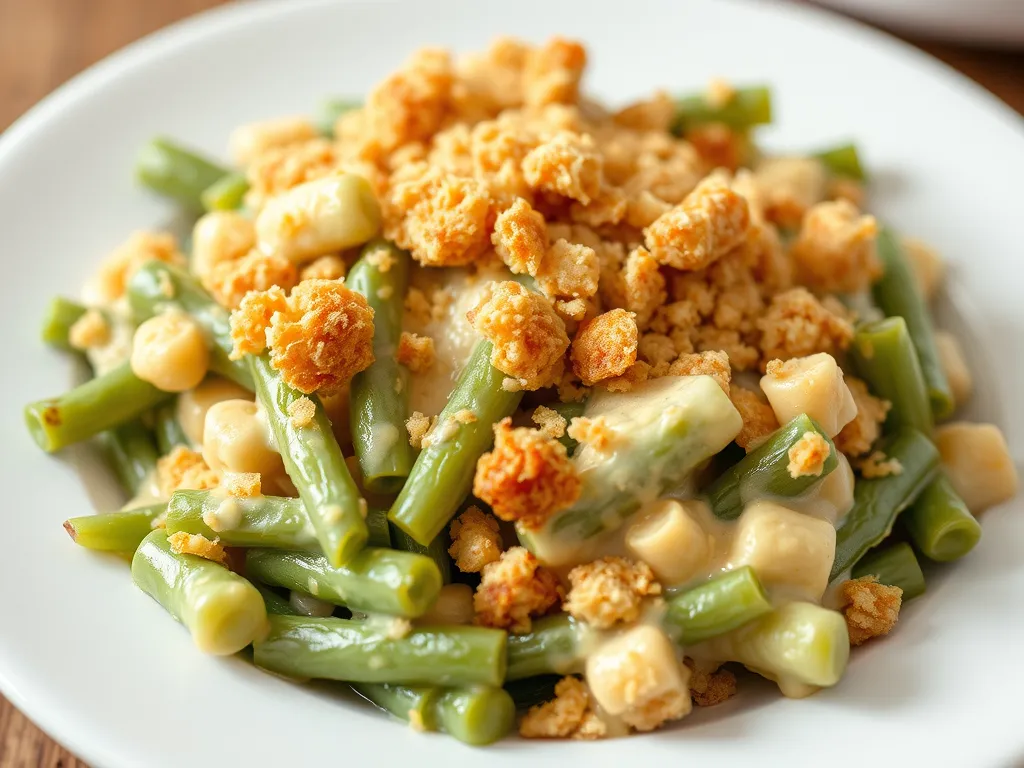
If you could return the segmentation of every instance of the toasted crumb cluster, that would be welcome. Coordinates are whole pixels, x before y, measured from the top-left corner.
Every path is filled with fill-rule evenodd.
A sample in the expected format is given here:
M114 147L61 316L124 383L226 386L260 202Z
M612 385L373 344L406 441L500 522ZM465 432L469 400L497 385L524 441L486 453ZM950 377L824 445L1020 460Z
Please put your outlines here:
M758 446L767 437L779 427L777 419L771 406L759 395L751 390L737 386L730 389L730 398L743 420L743 425L741 430L734 440L739 446L749 452Z
M410 445L418 450L422 448L424 439L433 427L436 421L436 417L428 417L418 411L414 411L406 421L406 427L409 437Z
M689 658L685 658L684 663L691 671L689 682L691 698L694 704L701 707L707 707L714 706L723 702L735 695L737 689L735 676L729 669L710 667L704 664L698 664Z
M203 281L204 286L209 290L219 304L230 309L237 309L245 296L252 291L265 291L274 287L289 290L298 282L298 270L292 261L276 254L268 255L255 250L238 259L224 261L214 264Z
M596 418L582 417L573 417L566 431L568 436L579 443L586 444L600 451L606 449L613 441L615 437L613 430L609 428L603 415Z
M863 479L877 479L901 474L903 470L902 465L896 457L887 457L883 451L874 451L866 456L859 459L855 464Z
M514 274L536 275L547 251L548 243L547 227L543 216L532 208L530 204L522 198L516 198L515 203L496 217L492 241L498 255Z
M728 356L725 352L717 351L709 351L700 353L692 353L680 355L669 367L669 375L694 376L704 375L712 376L726 394L730 394L731 370Z
M89 309L71 325L68 334L68 342L73 349L85 350L103 346L109 342L111 337L111 328L103 314L95 309Z
M86 286L86 293L91 303L101 304L113 301L124 296L127 285L137 270L145 263L154 260L180 266L186 264L186 258L178 249L177 240L170 234L162 232L136 231L101 262L97 272Z
M225 472L222 479L222 486L230 496L238 498L248 498L260 496L262 491L261 486L261 474L257 472Z
M847 348L853 337L853 325L842 314L841 307L825 305L804 288L795 288L775 296L764 315L757 323L764 333L762 344L764 366L772 359L786 360L822 352L833 354Z
M857 579L845 581L840 588L841 609L846 620L851 645L858 646L872 638L888 634L897 623L902 600L902 590L898 587L881 584L872 575Z
M435 348L433 338L408 332L402 332L396 357L399 363L405 366L413 373L419 373L430 369L435 359Z
M220 484L220 475L208 466L200 453L182 446L176 446L167 455L160 458L157 463L157 484L162 498L169 498L172 493L178 490L204 490L216 487Z
M823 200L826 193L827 174L823 165L818 159L809 157L775 157L762 160L756 167L755 176L762 195L765 216L777 225L793 229L797 227L809 209Z
M561 679L555 686L555 698L541 704L533 706L522 718L519 725L519 735L525 738L556 738L597 739L606 735L607 727L595 712L595 705L585 683L578 678L569 676Z
M289 404L287 410L292 426L296 428L302 428L310 425L315 417L316 411L316 405L312 400L304 396L295 400Z
M327 280L338 280L345 276L347 269L345 261L338 254L328 254L317 258L303 266L299 274L299 279L303 281L312 279Z
M563 322L555 313L550 303L540 295L532 293L516 282L506 281L492 284L480 301L467 315L474 328L493 344L491 364L514 380L513 389L533 390L556 383L564 370L562 356L570 343Z
M498 561L503 550L503 544L498 522L494 517L483 512L479 507L472 506L451 522L449 531L452 543L448 550L458 569L466 573L479 573L487 564Z
M543 433L557 439L565 435L566 430L568 423L564 417L553 409L543 406L538 406L534 411L531 418Z
M258 353L269 346L271 364L291 387L307 394L320 390L328 393L337 390L372 363L373 311L361 295L348 289L340 281L308 280L299 284L286 299L281 288L249 293L231 316L231 331L235 356Z
M168 536L168 542L173 552L180 554L187 554L196 556L222 564L226 563L226 553L223 546L219 543L219 539L210 540L199 534L190 534L183 531L179 531Z
M481 573L481 580L474 595L475 622L480 625L505 629L514 633L528 633L532 626L532 618L544 615L559 604L563 596L563 591L555 574L540 565L536 558L524 548L516 546L501 554L500 559L485 566Z
M571 358L574 372L586 386L624 374L636 360L638 341L638 333L634 314L622 309L614 309L585 322L581 325L572 344Z
M799 235L790 249L800 280L815 290L842 293L855 293L866 289L882 274L882 267L876 253L875 242L879 226L873 216L861 215L856 206L845 199L815 204L804 216Z
M853 420L846 424L834 440L837 449L851 457L862 456L868 452L881 433L881 428L891 407L891 403L871 395L865 383L856 377L846 375L845 381L857 406L857 414Z
M824 464L831 454L831 446L826 438L816 431L807 431L790 448L788 452L789 461L787 468L789 475L794 479L805 476L820 476L824 468Z
M574 617L604 630L620 623L630 623L638 618L645 597L661 594L661 588L649 566L642 562L633 563L622 557L605 557L590 563L574 567L568 577L572 587L562 608Z

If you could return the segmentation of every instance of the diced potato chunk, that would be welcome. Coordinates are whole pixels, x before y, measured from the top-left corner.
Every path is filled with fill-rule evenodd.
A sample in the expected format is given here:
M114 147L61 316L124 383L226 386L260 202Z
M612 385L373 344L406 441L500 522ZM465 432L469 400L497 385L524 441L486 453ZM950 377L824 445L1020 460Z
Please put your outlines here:
M971 512L976 515L1016 495L1018 487L1018 477L1016 468L1001 430L993 424L962 422L951 422L936 429L934 439L941 455L942 465L948 478L956 491L964 500Z
M711 552L709 538L699 522L700 511L696 507L706 507L705 503L695 500L678 501L671 499L656 501L640 513L637 521L628 530L625 537L626 545L635 558L648 564L661 582L668 584L682 583L692 578L707 565Z
M820 599L827 585L835 554L835 530L829 522L796 512L773 502L759 501L747 505L739 519L730 559L735 567L751 565L764 586L780 588L796 597L814 601Z
M805 414L817 421L831 438L856 416L857 406L844 380L843 372L832 356L826 353L819 353L801 358L795 358L783 363L772 361L768 367L768 372L761 380L760 385L768 399L780 424L784 424L800 414Z
M960 343L954 335L944 331L935 331L935 340L941 365L951 388L957 407L962 406L969 399L973 389L973 380L972 375L968 367Z

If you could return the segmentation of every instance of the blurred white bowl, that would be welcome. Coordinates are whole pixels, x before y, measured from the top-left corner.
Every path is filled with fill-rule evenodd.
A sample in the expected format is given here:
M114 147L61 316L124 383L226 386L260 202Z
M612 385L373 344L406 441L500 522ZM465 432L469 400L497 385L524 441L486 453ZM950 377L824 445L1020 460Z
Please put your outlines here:
M822 4L896 30L959 42L980 43L1013 48L1024 48L1024 0L817 0Z

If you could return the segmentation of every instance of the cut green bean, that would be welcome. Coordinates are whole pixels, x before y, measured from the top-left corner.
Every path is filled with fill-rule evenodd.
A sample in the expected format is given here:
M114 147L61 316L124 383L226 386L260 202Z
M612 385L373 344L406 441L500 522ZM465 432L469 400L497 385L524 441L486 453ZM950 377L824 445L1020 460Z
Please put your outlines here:
M177 446L191 447L191 443L177 418L177 406L175 400L166 403L157 408L153 413L154 432L159 450L162 456L168 454Z
M684 647L727 633L752 621L771 611L772 606L753 569L749 566L744 566L716 577L703 584L668 599L666 613L662 623L671 638Z
M367 546L374 547L383 547L387 548L392 547L390 526L387 517L387 509L374 509L372 508L367 511L366 523L368 530L368 535Z
M249 189L249 184L244 174L228 172L205 189L200 196L201 204L206 211L212 211L237 210L243 206L245 196Z
M449 584L452 580L452 562L448 552L450 541L446 531L442 531L429 545L424 547L403 531L396 526L391 526L390 534L391 546L397 550L415 553L428 557L437 565L444 584Z
M315 414L311 422L297 427L290 416L290 406L304 395L284 382L280 374L272 368L268 354L248 356L250 370L256 385L256 395L266 414L277 445L280 449L286 472L298 491L323 551L332 566L339 567L352 560L367 542L369 533L363 516L366 506L349 471L323 405L315 394L308 397L315 403Z
M506 679L511 681L547 674L565 675L582 671L584 659L579 649L580 624L565 613L533 621L531 632L520 634L510 634L508 638L508 666Z
M859 477L855 485L853 507L840 524L836 533L836 554L829 580L834 580L857 562L868 550L881 542L890 532L897 516L913 503L938 472L939 454L932 442L923 434L916 430L905 428L883 439L878 448L887 459L898 462L899 470L885 476L869 478Z
M283 587L307 593L322 600L363 612L378 613L414 618L426 612L435 601L442 585L440 574L434 562L421 555L387 549L365 548L347 566L332 569L323 556L315 553L288 552L266 549L251 549L246 554L246 573L252 578L269 585Z
M545 674L538 676L507 681L504 688L511 696L517 710L522 711L555 698L554 688L564 676L555 674Z
M353 444L362 472L364 485L370 493L393 494L400 490L411 470L415 456L407 437L405 423L408 417L409 371L396 360L402 329L403 304L408 284L410 261L409 255L389 242L377 239L367 244L346 277L346 286L364 296L374 312L373 364L353 377L350 392L350 420Z
M851 143L833 147L814 153L814 157L818 158L830 173L836 176L861 181L865 180L866 176L860 160L856 145Z
M99 551L133 553L139 545L153 530L153 524L166 510L166 504L161 503L123 511L83 516L69 519L64 524L64 528L75 543L88 549Z
M221 490L182 490L173 493L167 506L166 530L169 534L182 531L192 534L200 534L209 539L219 538L224 545L236 547L257 547L313 551L319 554L320 547L302 501L296 498L265 496L238 498L228 496Z
M300 615L292 605L289 599L278 594L269 588L256 583L255 586L263 598L268 616L273 615L296 616Z
M688 130L698 125L710 123L722 123L735 130L746 130L755 126L772 123L772 101L770 88L763 86L738 88L733 96L723 103L715 103L705 94L697 94L680 98L677 102L676 113L671 130L677 135L682 135Z
M900 518L914 544L920 552L933 561L948 562L961 558L970 552L981 538L982 528L944 474L940 474L923 490L918 498Z
M82 441L140 416L149 409L173 396L136 377L127 362L107 373L83 383L58 397L29 404L24 411L27 426L34 440L45 451L54 452L69 445Z
M490 364L492 344L482 340L477 345L461 374L455 388L438 418L438 430L451 434L442 440L431 441L419 454L409 476L389 514L389 520L419 543L426 547L442 532L470 491L477 460L493 444L493 425L514 412L522 398L523 392L509 392L501 386L506 376ZM476 416L476 421L467 424L457 421L453 415L467 409Z
M888 429L910 427L930 436L933 426L933 417L921 368L905 320L900 317L890 317L857 329L850 352L857 371L865 380L874 394L890 402L891 406L886 422Z
M218 563L193 555L174 553L163 530L154 530L146 537L135 552L131 567L133 580L137 586L156 600L175 618L188 628L196 645L204 652L219 655L236 653L264 634L268 622L264 599L252 584Z
M955 409L955 401L936 346L929 308L918 288L901 246L898 235L888 228L884 228L878 233L877 250L884 269L883 275L875 284L872 291L876 303L888 316L899 316L904 319L916 350L933 416L939 420L950 417Z
M135 272L128 285L129 302L135 318L140 322L172 307L180 309L192 317L203 330L210 344L210 369L252 391L254 387L251 375L244 362L231 359L233 344L230 334L229 312L215 302L194 277L181 268L154 260L144 264Z
M899 543L870 551L855 564L851 574L853 578L861 578L867 576L874 576L880 583L901 588L903 593L902 600L907 601L926 592L926 582L919 564L910 545L905 542Z
M137 419L118 426L103 435L108 459L126 493L133 497L155 473L158 457L157 447L150 432Z
M155 138L146 144L139 153L136 162L136 176L142 184L161 195L171 198L192 212L200 212L204 209L201 198L202 192L228 173L226 169L190 150L184 148L165 138Z
M86 307L76 302L60 297L55 297L47 306L42 325L42 339L47 345L66 351L74 351L69 342L70 328L88 311Z
M476 746L486 745L499 740L511 731L515 717L515 703L504 689L487 686L448 689L436 687L361 683L352 686L355 691L383 710L406 722L413 722L419 730L444 732L465 743Z
M809 416L802 413L777 430L760 445L719 476L706 491L708 501L715 515L722 520L733 520L740 515L746 502L767 497L784 498L797 497L809 491L838 466L838 453L827 433ZM814 433L825 439L831 449L820 474L792 477L788 468L790 463L789 452L807 433Z
M352 99L330 98L322 103L317 113L316 124L320 132L328 138L333 138L335 134L335 124L342 114L360 108L362 105L360 101Z
M404 685L431 685L454 686L482 685L499 686L504 681L506 660L506 632L497 629L463 626L417 628L402 637L395 637L390 622L283 616L270 616L270 633L254 643L254 659L257 666L282 675L303 679L328 679L359 683L400 683Z

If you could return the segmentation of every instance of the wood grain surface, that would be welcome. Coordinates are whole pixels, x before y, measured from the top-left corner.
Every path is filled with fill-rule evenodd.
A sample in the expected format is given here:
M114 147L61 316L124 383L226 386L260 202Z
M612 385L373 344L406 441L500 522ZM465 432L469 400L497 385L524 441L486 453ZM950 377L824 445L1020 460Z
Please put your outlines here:
M167 24L204 9L221 4L221 0L0 0L0 130L4 129L33 104L75 74L124 45ZM991 52L944 44L912 41L986 87L1017 110L1024 114L1024 52ZM7 701L0 696L0 768L86 768L84 764L39 730Z

